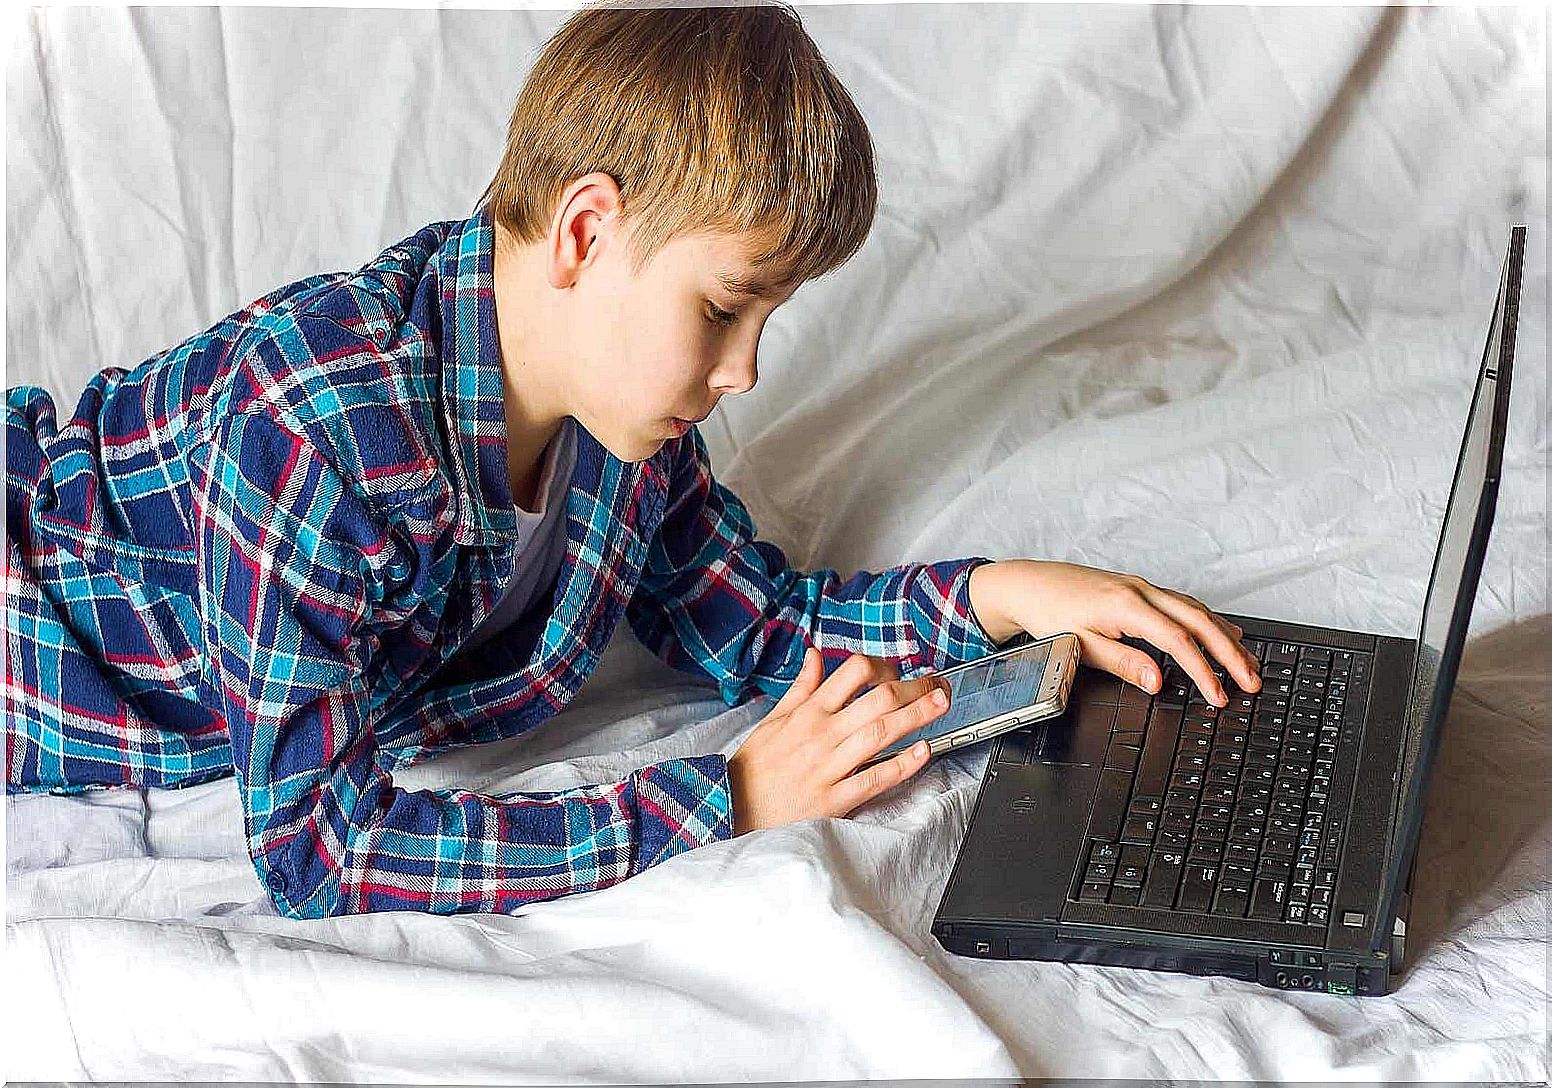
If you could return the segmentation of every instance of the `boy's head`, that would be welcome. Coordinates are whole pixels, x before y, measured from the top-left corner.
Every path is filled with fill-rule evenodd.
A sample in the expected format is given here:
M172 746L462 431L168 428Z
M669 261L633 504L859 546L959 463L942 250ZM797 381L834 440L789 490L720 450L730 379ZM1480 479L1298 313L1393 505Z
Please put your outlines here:
M525 81L512 114L504 156L485 194L497 236L497 293L502 347L514 396L524 403L518 417L542 426L572 414L618 457L639 461L676 432L671 419L704 419L722 394L744 392L755 383L757 341L767 318L799 285L844 263L864 243L878 200L872 147L865 121L789 7L763 4L709 8L592 6L573 13L544 47ZM764 294L739 293L720 280L724 278L758 280Z

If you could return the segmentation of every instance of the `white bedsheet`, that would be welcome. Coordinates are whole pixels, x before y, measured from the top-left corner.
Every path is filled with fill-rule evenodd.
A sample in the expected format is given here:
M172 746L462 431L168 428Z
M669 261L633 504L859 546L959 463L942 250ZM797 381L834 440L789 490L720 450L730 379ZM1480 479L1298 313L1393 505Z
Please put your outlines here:
M532 905L514 916L378 915L299 923L273 915L244 853L232 781L179 791L8 800L6 1076L574 1083L988 1077L1545 1080L1549 787L1544 8L1276 8L930 4L799 9L869 120L880 161L881 210L867 246L843 269L802 289L765 331L759 389L725 404L704 429L719 473L796 564L851 570L970 554L1056 558L1141 574L1227 610L1412 637L1511 222L1529 225L1509 440L1495 528L1423 832L1408 974L1384 1000L1280 993L1218 978L949 956L928 933L986 763L985 745L946 758L848 819L807 821L691 851L610 889ZM355 267L429 220L464 217L497 161L507 111L534 52L565 12L54 8L35 15L13 43L8 70L7 384L43 383L67 415L91 372L144 359L275 286L317 271ZM598 671L566 711L522 741L453 754L400 776L402 785L544 790L601 780L668 755L735 751L771 702L727 709L712 689L658 663L622 627Z

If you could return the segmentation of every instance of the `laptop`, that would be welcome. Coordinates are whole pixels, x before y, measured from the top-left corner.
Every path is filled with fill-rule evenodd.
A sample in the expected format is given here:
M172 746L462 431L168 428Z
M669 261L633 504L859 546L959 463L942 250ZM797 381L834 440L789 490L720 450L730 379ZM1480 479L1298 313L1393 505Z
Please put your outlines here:
M995 739L963 842L933 920L932 933L948 952L977 957L1086 963L1231 977L1276 988L1356 995L1386 994L1405 957L1405 928L1426 791L1458 668L1495 507L1507 416L1526 227L1513 227L1416 640L1234 615L1261 664L1262 690L1245 693L1212 661L1231 699L1221 710L1208 703L1172 658L1139 639L1124 640L1152 655L1165 681L1153 696L1105 672L1081 666L1064 714Z

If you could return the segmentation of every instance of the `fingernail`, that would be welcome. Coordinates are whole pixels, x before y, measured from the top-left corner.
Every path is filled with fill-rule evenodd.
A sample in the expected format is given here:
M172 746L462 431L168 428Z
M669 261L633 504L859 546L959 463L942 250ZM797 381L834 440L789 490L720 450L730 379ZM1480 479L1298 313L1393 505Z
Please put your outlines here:
M936 689L932 694L932 701L939 706L946 706L948 701L947 696L942 689Z
M924 741L918 741L912 748L912 755L919 758L926 755L928 750L928 744Z

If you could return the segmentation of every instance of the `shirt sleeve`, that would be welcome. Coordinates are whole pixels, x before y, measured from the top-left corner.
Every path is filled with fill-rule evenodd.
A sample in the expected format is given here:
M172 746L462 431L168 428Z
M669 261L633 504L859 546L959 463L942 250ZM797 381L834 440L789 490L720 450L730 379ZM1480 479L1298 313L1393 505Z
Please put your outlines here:
M855 652L896 661L903 679L924 674L993 652L998 648L972 611L968 586L973 569L992 560L984 556L899 565L878 572L860 571L843 581L835 569L795 570L777 545L757 539L751 515L736 495L714 478L705 442L694 426L680 442L664 516L626 615L640 641L670 666L714 680L730 706L762 693L779 698L799 673L806 644L822 652L826 675Z
M251 858L275 905L285 915L305 918L391 909L504 912L530 901L604 888L684 850L732 835L726 764L721 755L666 760L635 771L618 782L494 798L460 790L406 791L393 786L372 730L373 681L382 668L374 617L399 560L394 541L313 445L266 414L239 414L222 421L207 447L203 473L194 483L200 619L211 651L207 693L226 719Z

